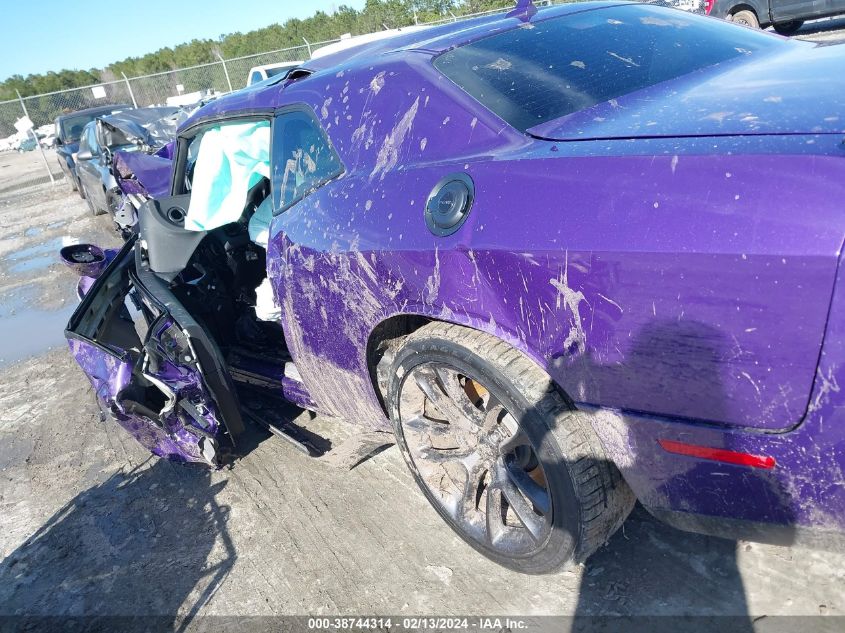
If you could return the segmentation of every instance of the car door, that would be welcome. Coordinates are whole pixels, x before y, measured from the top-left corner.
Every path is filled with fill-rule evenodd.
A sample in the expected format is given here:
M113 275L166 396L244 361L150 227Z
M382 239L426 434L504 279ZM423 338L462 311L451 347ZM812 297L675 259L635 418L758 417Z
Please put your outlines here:
M89 193L94 197L92 201L97 208L105 210L108 209L103 181L104 162L106 159L103 148L100 143L97 136L97 121L89 128L89 144L94 158L89 163L90 172L92 181L89 187Z
M841 2L844 0L770 0L770 10L772 22L779 23L795 20L802 20L809 19L823 15L827 12L827 5L831 2Z

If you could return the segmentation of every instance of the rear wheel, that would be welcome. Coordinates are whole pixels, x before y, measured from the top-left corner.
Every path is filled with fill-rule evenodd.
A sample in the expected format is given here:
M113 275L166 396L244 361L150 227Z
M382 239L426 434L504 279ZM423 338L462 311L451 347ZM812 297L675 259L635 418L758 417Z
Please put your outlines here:
M546 374L525 356L491 335L443 323L431 323L408 337L392 359L387 399L397 441L413 475L428 500L454 531L479 552L501 565L525 573L550 573L573 561L584 560L620 526L633 506L634 497L613 463L608 460L586 416L578 411L559 393Z
M741 10L731 15L730 20L738 24L741 24L749 27L756 28L760 27L759 21L755 13L750 10Z
M800 29L804 22L801 20L795 20L791 21L777 24L773 24L773 28L778 34L785 35L791 35L795 33Z

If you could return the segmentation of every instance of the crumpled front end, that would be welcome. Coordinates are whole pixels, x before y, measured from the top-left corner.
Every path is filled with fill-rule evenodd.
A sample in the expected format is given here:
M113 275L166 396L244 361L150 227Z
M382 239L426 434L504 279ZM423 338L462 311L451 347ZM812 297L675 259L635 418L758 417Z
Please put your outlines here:
M167 144L154 154L149 154L138 152L115 152L112 167L112 172L121 195L121 200L114 214L114 221L126 235L136 227L138 220L138 210L142 204L151 198L160 198L169 195L172 160L172 144Z
M98 405L145 447L156 455L173 461L202 463L218 467L221 462L221 445L229 445L228 437L217 406L206 385L198 357L188 334L138 281L134 274L134 239L130 241L93 285L71 318L66 333L72 354L91 382Z

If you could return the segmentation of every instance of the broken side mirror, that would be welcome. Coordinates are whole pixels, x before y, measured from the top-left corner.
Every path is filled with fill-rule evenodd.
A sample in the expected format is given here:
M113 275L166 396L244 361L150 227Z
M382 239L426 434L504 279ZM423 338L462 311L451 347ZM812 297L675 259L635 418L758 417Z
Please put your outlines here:
M110 259L104 251L95 245L91 244L76 244L63 247L60 251L60 256L63 262L81 277L86 277L97 278L105 268Z

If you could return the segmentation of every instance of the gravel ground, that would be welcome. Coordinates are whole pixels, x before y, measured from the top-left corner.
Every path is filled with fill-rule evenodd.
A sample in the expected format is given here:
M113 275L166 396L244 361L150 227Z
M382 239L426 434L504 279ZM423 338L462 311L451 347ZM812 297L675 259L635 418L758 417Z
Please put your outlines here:
M0 338L9 357L0 377L0 614L85 615L159 615L397 614L734 615L752 618L782 614L833 615L845 613L845 554L738 542L684 533L658 523L638 507L621 531L587 563L555 576L525 577L502 569L480 557L449 530L418 492L395 447L388 449L350 471L299 454L282 441L256 432L233 468L217 472L177 466L152 458L115 424L99 420L88 382L62 345L56 346L73 299L75 277L53 260L55 245L74 239L108 244L117 242L106 217L91 218L83 201L60 185L0 199ZM319 419L310 425L337 445L350 431L344 423ZM23 351L10 352L9 338L34 341Z
M800 30L796 33L794 37L810 41L824 42L831 43L845 41L845 17L835 17L809 22L802 26Z
M34 183L49 183L49 177L41 153L37 150L20 153L16 151L5 151L0 154L0 195L10 191L18 190L25 186L28 187ZM64 175L58 163L54 149L46 149L44 153L48 166L54 178L60 183Z

